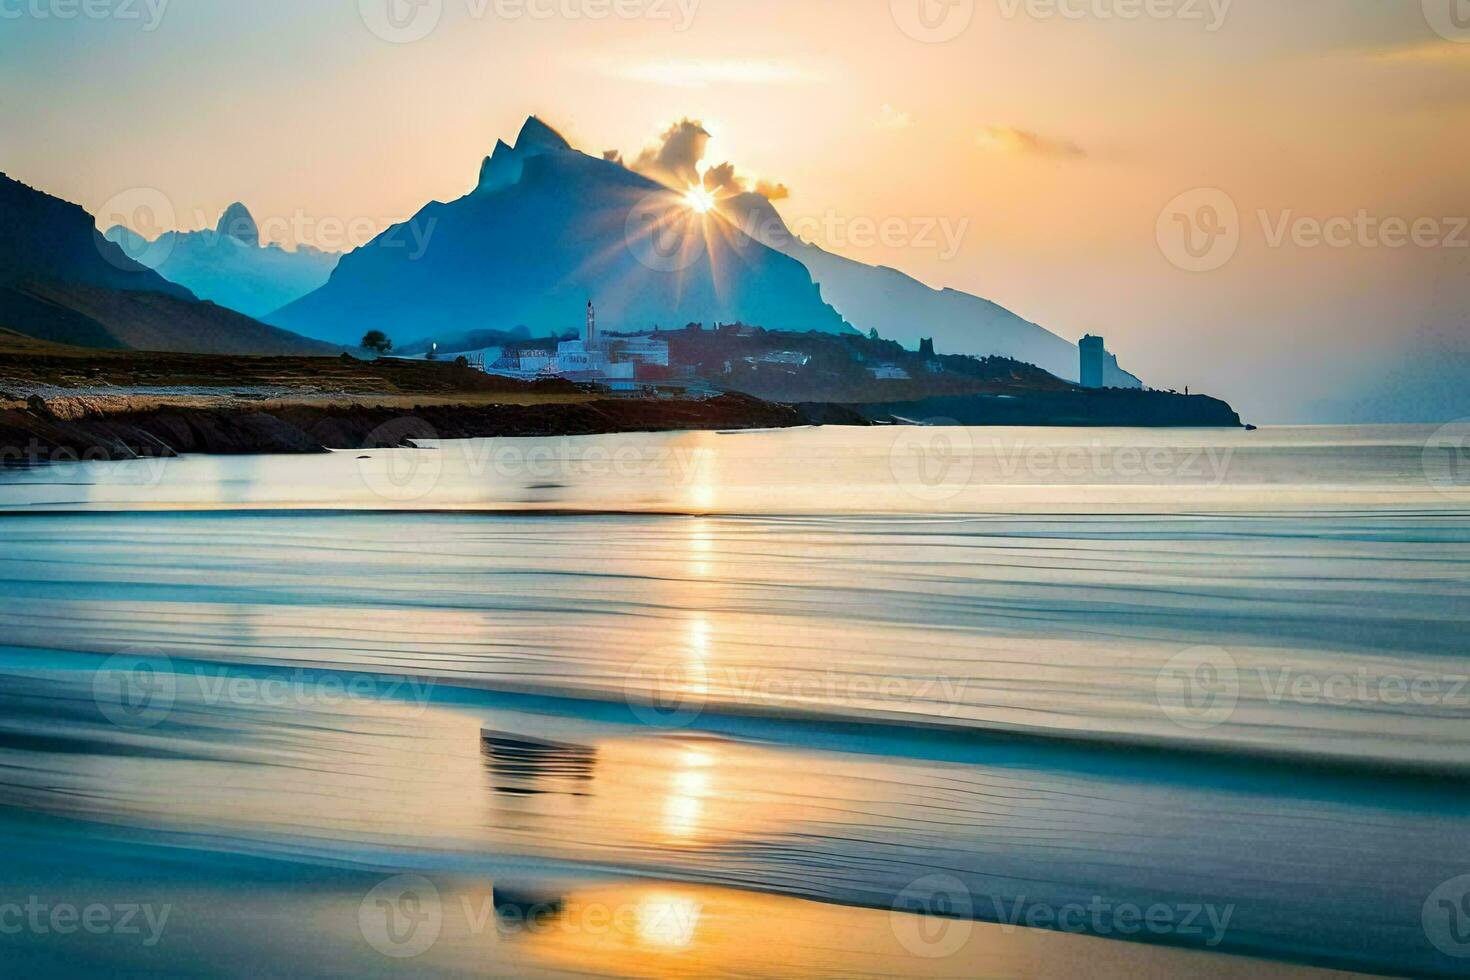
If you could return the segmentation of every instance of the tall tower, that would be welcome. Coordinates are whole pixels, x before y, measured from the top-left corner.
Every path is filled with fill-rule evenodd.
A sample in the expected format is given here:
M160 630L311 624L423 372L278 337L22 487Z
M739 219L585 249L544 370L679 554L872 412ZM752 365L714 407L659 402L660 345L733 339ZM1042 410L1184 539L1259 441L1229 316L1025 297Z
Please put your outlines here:
M587 315L585 337L585 342L586 346L589 350L594 347L597 341L596 324L596 315L594 306L590 298L587 305Z
M1105 386L1105 365L1107 354L1104 338L1087 334L1079 344L1080 358L1080 383L1085 388L1101 388Z

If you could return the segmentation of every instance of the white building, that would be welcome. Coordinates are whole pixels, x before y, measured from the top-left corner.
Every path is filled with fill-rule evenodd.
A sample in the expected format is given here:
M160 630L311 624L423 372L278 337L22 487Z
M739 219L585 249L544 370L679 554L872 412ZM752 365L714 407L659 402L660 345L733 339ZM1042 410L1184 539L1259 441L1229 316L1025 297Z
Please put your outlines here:
M669 366L669 345L666 341L653 336L607 339L598 332L594 305L589 300L585 328L580 338L559 342L555 351L538 349L507 355L494 362L487 370L491 373L523 378L557 376L590 381L634 381L639 364Z

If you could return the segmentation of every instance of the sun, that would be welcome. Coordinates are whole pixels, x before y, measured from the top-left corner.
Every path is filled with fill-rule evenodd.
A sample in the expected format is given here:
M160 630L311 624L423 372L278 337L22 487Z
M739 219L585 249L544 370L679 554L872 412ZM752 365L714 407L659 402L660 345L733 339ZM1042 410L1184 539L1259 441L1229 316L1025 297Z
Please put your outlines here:
M693 211L700 214L705 214L713 210L716 205L715 197L705 188L698 186L691 186L684 196L684 204Z

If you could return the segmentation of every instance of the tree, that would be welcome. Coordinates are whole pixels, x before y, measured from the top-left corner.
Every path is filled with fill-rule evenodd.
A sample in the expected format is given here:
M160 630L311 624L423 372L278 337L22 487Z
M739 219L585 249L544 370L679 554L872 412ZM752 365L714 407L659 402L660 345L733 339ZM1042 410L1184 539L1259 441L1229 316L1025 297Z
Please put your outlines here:
M383 332L379 330L371 330L364 335L361 342L361 348L381 354L386 354L392 350L393 344L390 338Z

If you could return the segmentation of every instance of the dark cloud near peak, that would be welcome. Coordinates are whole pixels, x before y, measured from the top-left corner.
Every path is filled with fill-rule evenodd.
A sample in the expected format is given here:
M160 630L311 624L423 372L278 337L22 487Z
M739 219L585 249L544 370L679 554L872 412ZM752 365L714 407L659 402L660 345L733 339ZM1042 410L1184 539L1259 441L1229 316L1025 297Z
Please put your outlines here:
M700 167L706 154L711 136L700 121L686 117L665 130L657 143L643 150L629 168L675 188L700 186L717 195L728 196L753 191L774 201L789 197L790 191L785 185L772 181L741 177L734 164L729 161L707 167L701 176ZM614 157L611 150L604 158L622 162L621 155Z

